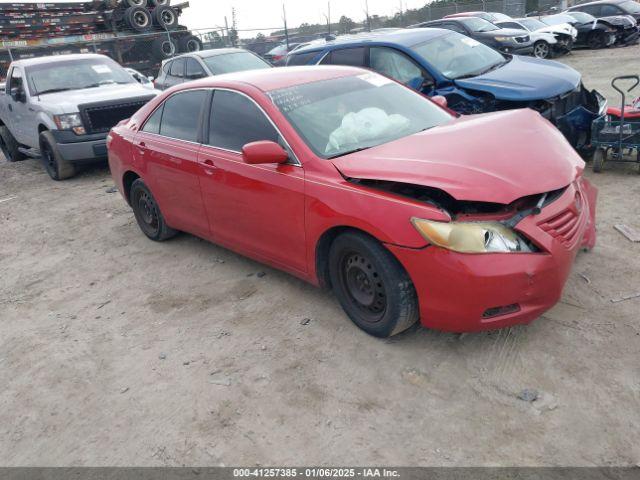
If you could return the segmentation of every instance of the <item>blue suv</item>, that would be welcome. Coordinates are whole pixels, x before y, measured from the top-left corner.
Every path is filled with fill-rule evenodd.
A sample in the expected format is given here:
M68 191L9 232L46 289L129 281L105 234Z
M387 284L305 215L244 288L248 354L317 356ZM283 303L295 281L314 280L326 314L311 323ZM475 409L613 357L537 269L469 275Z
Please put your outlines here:
M386 33L351 36L324 43L311 44L298 49L288 57L287 66L320 64L357 66L375 70L429 96L440 95L446 97L449 108L462 114L469 114L528 107L537 111L558 127L577 150L589 150L591 122L606 110L606 101L596 90L589 91L583 86L580 74L573 69L558 62L501 53L471 38L449 30L433 28L417 28Z

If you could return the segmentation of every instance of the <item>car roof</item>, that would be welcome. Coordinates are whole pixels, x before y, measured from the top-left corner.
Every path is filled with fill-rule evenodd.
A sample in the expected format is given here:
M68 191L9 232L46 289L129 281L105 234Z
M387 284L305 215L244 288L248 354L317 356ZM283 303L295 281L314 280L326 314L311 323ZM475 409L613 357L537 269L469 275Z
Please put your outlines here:
M293 54L298 54L316 51L322 51L336 47L350 45L374 42L394 44L409 47L442 35L451 32L448 30L433 28L416 28L412 29L406 29L390 32L374 32L349 36L338 37L337 39L329 41L322 45L309 45L296 50Z
M219 48L217 49L210 49L193 52L186 53L164 60L163 63L164 64L170 61L181 58L193 58L197 57L204 58L233 53L246 52L252 53L247 50L240 48Z
M590 5L609 4L617 4L625 2L627 0L596 0L598 1L586 2L582 3L571 6L569 9L573 9L579 7Z
M25 67L50 63L55 63L73 60L92 58L97 59L107 59L111 60L109 57L98 54L83 53L81 54L74 54L54 55L17 60L12 63L16 66L20 66Z
M235 84L251 85L265 92L319 81L371 73L369 70L354 67L340 66L298 66L292 67L251 70L224 74L205 78L184 84L185 88L193 87L202 88L208 88L223 87Z

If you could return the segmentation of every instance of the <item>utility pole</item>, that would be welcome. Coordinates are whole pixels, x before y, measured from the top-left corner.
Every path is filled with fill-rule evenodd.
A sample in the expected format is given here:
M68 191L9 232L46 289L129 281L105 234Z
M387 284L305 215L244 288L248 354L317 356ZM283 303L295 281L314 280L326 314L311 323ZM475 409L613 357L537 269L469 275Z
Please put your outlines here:
M226 35L225 46L230 46L228 45L229 37L229 30L228 23L226 15L224 18L225 22L225 29Z
M232 7L232 30L234 34L233 38L232 39L232 45L236 47L236 37L238 36L237 23L236 12L234 7Z
M400 9L399 14L400 12L400 26L402 27L404 26L403 9L403 1L401 0L399 0Z
M368 31L371 32L371 20L370 18L368 4L368 0L365 0L365 11L367 27Z
M289 42L289 38L287 25L286 14L285 4L283 2L283 16L284 28L286 42L287 50L288 52L290 48Z
M325 17L327 24L327 36L330 36L331 34L331 9L330 0L328 3L328 13L322 15Z

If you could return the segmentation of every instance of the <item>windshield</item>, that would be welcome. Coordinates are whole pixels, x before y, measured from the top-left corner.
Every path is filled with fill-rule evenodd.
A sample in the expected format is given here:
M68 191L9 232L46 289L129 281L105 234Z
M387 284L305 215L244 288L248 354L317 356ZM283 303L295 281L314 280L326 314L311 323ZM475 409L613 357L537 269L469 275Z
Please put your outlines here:
M505 14L498 12L494 12L490 15L492 15L495 21L506 21L511 20L511 17Z
M322 158L332 158L392 141L445 123L453 119L451 115L421 95L381 75L372 72L359 75L326 80L283 88L269 92L270 98L313 151Z
M207 57L202 59L210 70L212 74L216 75L257 69L270 68L269 64L254 54L247 52L237 52Z
M596 18L589 14L584 12L580 12L574 11L576 12L570 12L570 15L575 18L578 22L585 23L592 22L596 20Z
M625 12L637 14L640 13L640 5L634 1L632 0L628 0L628 1L618 4L618 7L622 8Z
M500 29L490 22L486 20L480 18L472 17L466 18L461 19L459 20L472 31L475 32L486 32Z
M562 14L560 15L553 15L541 18L540 20L547 25L557 25L565 23L569 23L569 24L573 23L577 20L569 15Z
M506 63L507 61L503 55L487 46L470 38L460 34L454 32L434 38L429 41L413 47L414 51L432 65L446 77L454 79L479 75Z
M63 91L90 88L95 88L106 85L136 83L135 79L119 65L114 61L108 58L100 58L91 57L81 59L62 61L55 61L51 63L31 66L27 68L30 90L34 96Z
M547 27L547 25L540 21L535 19L521 19L523 20L519 20L519 23L526 27L528 29L532 31Z

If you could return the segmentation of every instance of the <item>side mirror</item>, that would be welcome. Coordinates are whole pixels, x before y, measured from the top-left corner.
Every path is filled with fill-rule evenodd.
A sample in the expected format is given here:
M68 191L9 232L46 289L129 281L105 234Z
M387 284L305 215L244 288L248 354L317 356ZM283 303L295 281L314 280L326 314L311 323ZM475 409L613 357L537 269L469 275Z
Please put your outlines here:
M243 145L242 152L244 161L248 164L280 164L286 162L289 158L288 154L281 146L274 142L270 141L258 141Z
M431 100L438 105L444 108L448 108L448 103L446 97L440 95L436 95L432 97L431 96Z
M407 84L405 85L414 90L420 91L425 81L425 80L422 76L413 78L406 83Z
M25 97L24 92L20 87L12 87L10 91L10 95L12 99L16 102L23 102L25 101Z

